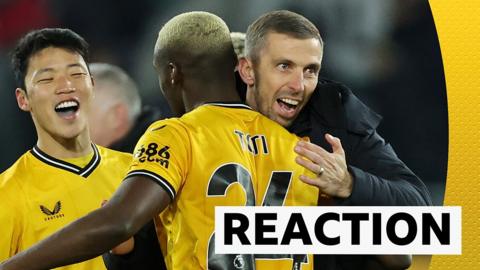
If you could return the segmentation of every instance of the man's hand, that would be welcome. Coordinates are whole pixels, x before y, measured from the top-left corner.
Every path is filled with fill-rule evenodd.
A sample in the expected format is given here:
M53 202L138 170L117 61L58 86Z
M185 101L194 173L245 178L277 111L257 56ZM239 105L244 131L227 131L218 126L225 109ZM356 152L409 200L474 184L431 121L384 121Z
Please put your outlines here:
M298 142L294 150L299 155L296 159L297 163L316 174L316 178L311 178L302 174L299 179L308 184L316 186L324 193L330 196L344 198L349 197L352 191L353 181L353 177L348 171L345 157L345 153L339 139L328 134L325 135L326 140L332 147L333 152L331 153L321 147L309 142L302 141Z
M131 252L134 248L134 237L130 237L129 239L122 243L111 249L110 252L111 253L115 255L125 255Z

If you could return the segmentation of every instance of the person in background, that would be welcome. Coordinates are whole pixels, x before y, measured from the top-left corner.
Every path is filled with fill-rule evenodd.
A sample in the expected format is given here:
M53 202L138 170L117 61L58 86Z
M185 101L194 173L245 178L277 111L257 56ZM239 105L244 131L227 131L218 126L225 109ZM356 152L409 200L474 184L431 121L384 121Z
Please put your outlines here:
M239 32L231 32L230 36L231 36L232 41L235 52L238 58L242 58L245 57L245 33Z
M142 106L141 98L136 84L130 76L120 67L105 63L92 63L90 66L91 73L95 80L93 104L92 109L89 116L90 130L92 141L98 144L115 150L132 153L135 146L135 144L150 124L162 117L162 113L158 109L147 106Z

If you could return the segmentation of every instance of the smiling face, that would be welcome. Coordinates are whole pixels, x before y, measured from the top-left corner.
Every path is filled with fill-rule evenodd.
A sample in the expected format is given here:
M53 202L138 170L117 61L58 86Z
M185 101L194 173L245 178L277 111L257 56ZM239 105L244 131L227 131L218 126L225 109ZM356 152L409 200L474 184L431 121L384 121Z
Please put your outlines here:
M36 127L39 139L45 136L64 139L73 139L84 133L88 134L87 115L90 108L91 99L92 95L93 83L86 64L81 55L73 51L55 47L48 47L37 52L29 58L27 72L25 78L26 93L23 89L17 88L16 93L17 101L19 106L22 110L30 112Z
M323 54L321 45L319 40L315 38L299 39L284 34L274 33L269 33L266 37L264 48L260 51L257 63L252 63L251 60L247 60L253 68L254 79L247 92L247 103L255 109L285 127L288 127L298 115L309 99L317 85L319 71Z

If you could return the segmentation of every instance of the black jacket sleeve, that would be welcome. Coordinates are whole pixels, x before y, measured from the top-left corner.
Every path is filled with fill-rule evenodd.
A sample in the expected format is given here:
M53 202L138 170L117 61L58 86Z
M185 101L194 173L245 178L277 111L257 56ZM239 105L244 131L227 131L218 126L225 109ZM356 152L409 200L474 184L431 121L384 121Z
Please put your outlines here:
M382 118L364 104L344 85L332 81L321 79L308 104L291 127L291 131L301 136L309 136L312 142L331 152L331 148L323 136L327 133L340 138L345 151L348 168L354 179L351 197L344 199L335 198L335 204L342 206L420 206L432 204L429 192L424 184L397 156L391 146L375 131Z
M417 206L432 205L429 193L425 185L397 156L391 146L384 141L376 132L361 137L351 156L348 168L353 177L353 188L351 196L346 199L336 199L337 205L372 206Z
M341 206L407 206L428 205L432 204L429 192L424 184L397 156L392 147L375 131L382 118L364 104L344 85L329 80L321 79L315 91L306 107L293 124L290 130L298 135L310 137L311 141L331 152L331 146L324 140L324 135L328 133L339 138L345 151L348 168L353 176L353 187L351 196L345 199L335 198L333 204ZM367 269L369 264L375 261L374 256L358 255L314 255L314 269L333 270ZM372 269L381 269L377 266Z

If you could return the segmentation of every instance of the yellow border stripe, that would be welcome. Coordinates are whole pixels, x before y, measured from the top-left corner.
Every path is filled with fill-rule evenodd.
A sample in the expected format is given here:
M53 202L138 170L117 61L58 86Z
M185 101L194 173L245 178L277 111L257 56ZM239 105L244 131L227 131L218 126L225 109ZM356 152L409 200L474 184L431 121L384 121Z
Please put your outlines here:
M439 37L445 71L447 90L449 117L449 147L448 170L445 205L462 205L463 230L462 234L463 248L461 256L433 256L432 263L430 269L479 269L480 222L478 202L480 193L480 81L480 30L480 1L474 0L432 0L430 3Z

